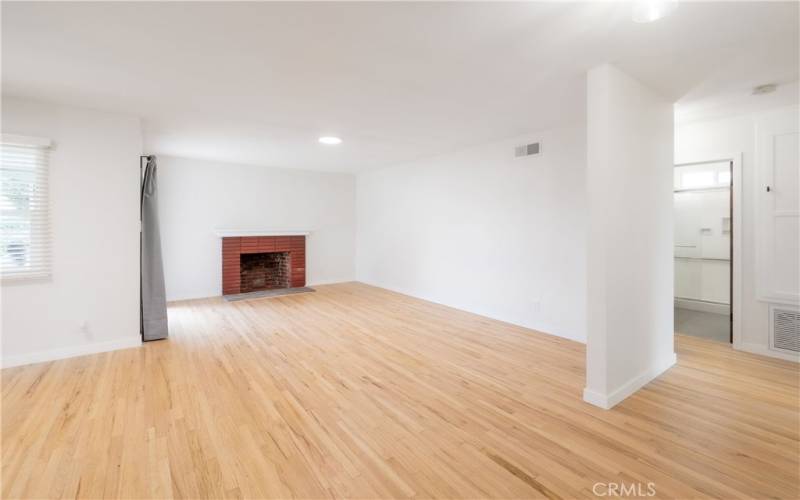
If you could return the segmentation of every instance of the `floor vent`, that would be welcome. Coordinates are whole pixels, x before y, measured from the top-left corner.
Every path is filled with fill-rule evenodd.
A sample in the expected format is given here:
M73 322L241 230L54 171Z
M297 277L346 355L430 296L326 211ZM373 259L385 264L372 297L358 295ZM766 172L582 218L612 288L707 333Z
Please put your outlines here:
M800 310L783 306L772 305L770 308L770 347L775 350L791 353L800 353Z
M515 158L538 155L541 153L540 145L539 141L535 143L532 143L515 147Z

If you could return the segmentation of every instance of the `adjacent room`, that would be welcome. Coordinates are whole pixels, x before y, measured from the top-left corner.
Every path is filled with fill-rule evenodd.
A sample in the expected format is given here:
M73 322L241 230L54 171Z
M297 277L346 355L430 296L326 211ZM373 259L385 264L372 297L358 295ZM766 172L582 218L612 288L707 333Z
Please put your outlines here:
M420 498L800 498L800 2L615 1L611 2L3 2L0 179L1 376L0 497L20 499L67 498Z

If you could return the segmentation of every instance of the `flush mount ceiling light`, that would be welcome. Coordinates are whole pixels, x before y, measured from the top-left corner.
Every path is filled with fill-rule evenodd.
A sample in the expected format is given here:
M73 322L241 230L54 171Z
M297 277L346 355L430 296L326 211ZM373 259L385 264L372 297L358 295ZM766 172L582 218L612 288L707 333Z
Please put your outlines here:
M323 137L319 137L318 142L322 144L331 145L337 145L342 143L342 139L338 137L332 136L321 136Z
M774 92L777 88L777 84L772 83L768 84L760 85L753 89L752 94L755 95L759 95L766 94Z
M639 23L646 23L653 22L664 17L673 11L678 5L678 1L652 0L634 0L632 4L632 21Z

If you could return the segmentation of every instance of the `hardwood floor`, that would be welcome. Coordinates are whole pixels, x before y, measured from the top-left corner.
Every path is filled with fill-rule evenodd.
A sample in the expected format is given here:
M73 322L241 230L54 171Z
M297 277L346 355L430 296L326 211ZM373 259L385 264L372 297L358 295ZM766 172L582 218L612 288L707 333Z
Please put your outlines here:
M99 497L149 498L296 497L590 498L607 492L607 483L621 484L647 496L649 482L657 497L790 498L800 497L798 365L738 352L723 344L687 337L677 339L678 365L610 412L583 403L584 345L360 284L320 286L315 293L228 303L220 298L174 303L169 307L171 338L139 348L2 370L2 498Z

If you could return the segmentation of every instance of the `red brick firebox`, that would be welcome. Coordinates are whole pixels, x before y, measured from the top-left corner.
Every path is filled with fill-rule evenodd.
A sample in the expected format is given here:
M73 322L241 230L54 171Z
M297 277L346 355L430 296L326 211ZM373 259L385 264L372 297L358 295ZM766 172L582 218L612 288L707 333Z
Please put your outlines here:
M288 252L290 261L290 287L305 287L305 236L249 236L245 237L222 237L222 295L236 294L241 293L241 254L247 254L277 252Z

